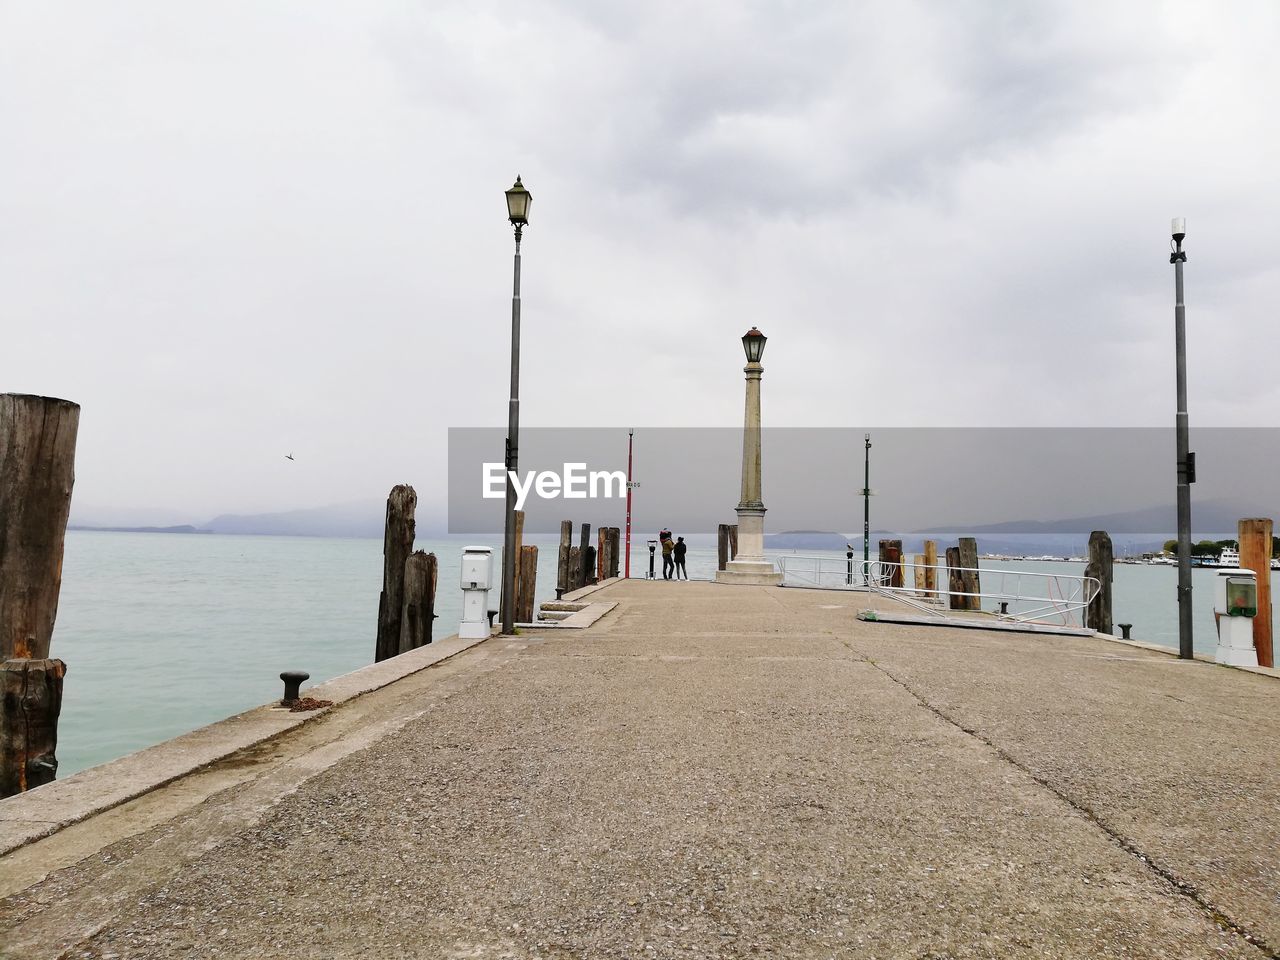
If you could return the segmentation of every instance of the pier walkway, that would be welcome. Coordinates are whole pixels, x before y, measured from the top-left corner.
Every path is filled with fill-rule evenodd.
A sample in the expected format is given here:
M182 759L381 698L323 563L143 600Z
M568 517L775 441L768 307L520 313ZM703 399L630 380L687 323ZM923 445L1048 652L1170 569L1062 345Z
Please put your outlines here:
M1280 681L1092 639L866 623L854 619L868 595L779 588L631 581L601 591L619 606L591 628L497 638L333 710L275 740L0 858L0 951L3 957L195 958L992 957L1276 957L1280 935Z

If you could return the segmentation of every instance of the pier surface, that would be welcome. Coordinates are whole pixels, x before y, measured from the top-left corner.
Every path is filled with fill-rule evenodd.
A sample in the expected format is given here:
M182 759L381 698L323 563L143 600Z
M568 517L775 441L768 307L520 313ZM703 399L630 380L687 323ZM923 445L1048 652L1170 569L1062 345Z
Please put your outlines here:
M591 628L496 638L342 706L271 741L12 852L0 861L0 957L518 958L665 957L1274 957L1280 945L1280 681L1096 640L858 622L867 594L634 580L599 593L619 606Z

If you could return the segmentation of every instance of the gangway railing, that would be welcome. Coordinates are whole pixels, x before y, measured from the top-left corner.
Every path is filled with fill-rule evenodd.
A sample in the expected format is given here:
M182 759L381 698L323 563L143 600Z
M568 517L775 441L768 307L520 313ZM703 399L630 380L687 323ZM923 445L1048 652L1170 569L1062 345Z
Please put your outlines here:
M935 618L949 619L953 614L953 600L976 598L978 607L1005 621L1083 627L1086 609L1101 589L1097 578L995 567L954 568L943 563L930 566L916 563L810 556L787 555L775 558L783 575L783 586L865 591L890 596ZM951 577L957 573L961 583L973 582L966 574L977 574L978 591L951 588ZM960 602L954 614L963 614L968 603Z

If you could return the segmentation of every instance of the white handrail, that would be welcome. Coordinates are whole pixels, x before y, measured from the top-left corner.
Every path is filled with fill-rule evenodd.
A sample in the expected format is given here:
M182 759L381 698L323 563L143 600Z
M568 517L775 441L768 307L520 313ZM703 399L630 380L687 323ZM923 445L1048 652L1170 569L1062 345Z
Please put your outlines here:
M924 564L829 557L787 555L777 557L785 586L868 591L893 597L938 618L947 618L954 598L977 597L980 607L984 602L995 604L989 611L1004 620L1026 623L1057 623L1063 625L1083 625L1085 610L1101 590L1097 578L1064 574L985 567L949 568L945 563L934 565L933 589L916 586L915 570ZM979 591L952 590L950 586L950 573L977 574Z

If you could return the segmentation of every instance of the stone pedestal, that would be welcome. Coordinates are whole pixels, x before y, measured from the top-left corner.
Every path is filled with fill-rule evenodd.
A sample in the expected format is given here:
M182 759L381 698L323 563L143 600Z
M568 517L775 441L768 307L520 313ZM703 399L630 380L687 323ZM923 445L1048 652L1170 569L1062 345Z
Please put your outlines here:
M783 579L772 562L763 557L763 523L765 508L761 506L739 506L736 511L738 516L738 553L736 558L728 563L725 571L717 571L716 582L761 585L779 585Z

